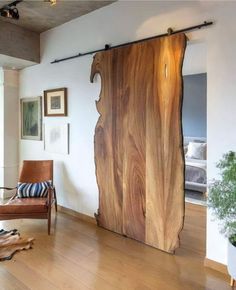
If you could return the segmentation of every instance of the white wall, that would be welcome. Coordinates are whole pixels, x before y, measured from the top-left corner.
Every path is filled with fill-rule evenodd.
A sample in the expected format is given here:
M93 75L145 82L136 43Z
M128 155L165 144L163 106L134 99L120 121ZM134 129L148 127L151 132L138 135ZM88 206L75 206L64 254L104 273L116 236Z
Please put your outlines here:
M236 28L235 17L236 3L204 1L197 2L185 1L164 2L136 1L126 2L121 1L103 8L44 33L41 36L41 48L42 64L22 70L20 77L20 97L29 97L43 95L43 90L64 86L68 88L69 114L68 118L57 118L57 122L67 122L71 123L70 144L70 156L63 156L45 153L43 149L43 142L20 140L20 159L54 158L55 162L55 181L58 191L58 199L60 204L86 214L93 215L98 206L98 191L95 176L93 138L95 125L98 117L95 107L95 101L98 97L99 91L99 82L90 85L89 79L92 56L88 56L57 64L51 65L50 62L56 58L69 56L77 53L102 47L107 43L117 44L165 32L169 26L177 29L201 23L205 20L215 20L215 26L188 34L189 39L195 43L206 43L207 51L208 97L208 174L209 178L216 176L215 162L221 157L222 153L230 149L236 150L236 134L233 133L236 120L235 110L236 106L236 62L235 58L236 44L235 32ZM209 214L207 230L207 257L226 264L226 243L219 233L216 222L212 222ZM52 119L44 118L45 123L54 121Z
M184 74L182 75L190 75L195 74L206 73L207 69L207 51L206 42L195 42L190 40L186 48L182 73Z
M183 100L182 115L183 135L186 137L202 137L206 138L207 122L206 117L207 119L207 103L206 105L207 100L206 95L207 97L207 76L205 72L200 74L187 75L183 77L184 82L183 89L184 87Z

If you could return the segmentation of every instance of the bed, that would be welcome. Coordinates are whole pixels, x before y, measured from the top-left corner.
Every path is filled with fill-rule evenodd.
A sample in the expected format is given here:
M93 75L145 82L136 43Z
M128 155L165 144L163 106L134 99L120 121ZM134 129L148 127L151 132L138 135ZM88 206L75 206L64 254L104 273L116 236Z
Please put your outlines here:
M207 188L207 171L206 150L206 138L192 137L185 137L184 140L185 162L185 189L188 190L198 191L204 193L206 192ZM204 147L205 153L198 156L202 156L201 158L197 158L194 156L196 158L191 158L192 156L188 156L188 152L189 144L192 143L196 143L201 144L202 148Z

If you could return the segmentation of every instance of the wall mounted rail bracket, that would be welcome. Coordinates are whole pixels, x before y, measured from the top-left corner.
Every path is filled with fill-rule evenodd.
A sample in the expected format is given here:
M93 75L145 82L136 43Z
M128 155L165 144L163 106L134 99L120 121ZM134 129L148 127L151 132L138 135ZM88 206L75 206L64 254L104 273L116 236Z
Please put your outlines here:
M118 48L129 45L138 43L149 40L166 36L168 36L179 33L183 33L187 32L192 31L206 27L207 27L213 24L213 21L205 21L201 24L199 24L197 25L188 27L183 29L177 30L176 31L171 28L171 27L167 29L167 33L162 34L153 36L151 37L141 39L113 46L112 46L108 44L105 45L104 48L93 50L83 53L79 53L75 55L59 59L56 59L50 63L53 64L69 60L93 54L98 52L105 51L112 49Z

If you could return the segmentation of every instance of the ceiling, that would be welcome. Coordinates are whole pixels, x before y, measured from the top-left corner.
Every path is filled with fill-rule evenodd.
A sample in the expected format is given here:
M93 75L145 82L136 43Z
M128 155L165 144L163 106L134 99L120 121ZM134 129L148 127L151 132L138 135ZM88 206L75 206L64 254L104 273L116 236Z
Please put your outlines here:
M19 11L20 16L20 20L13 20L6 18L0 16L0 20L16 24L23 27L36 32L40 33L69 21L73 19L115 2L114 0L100 1L101 0L93 1L80 1L76 0L72 1L68 0L58 0L56 5L51 6L50 3L46 2L43 0L25 0L18 4L17 7ZM0 8L4 5L8 4L14 0L5 1L0 0Z

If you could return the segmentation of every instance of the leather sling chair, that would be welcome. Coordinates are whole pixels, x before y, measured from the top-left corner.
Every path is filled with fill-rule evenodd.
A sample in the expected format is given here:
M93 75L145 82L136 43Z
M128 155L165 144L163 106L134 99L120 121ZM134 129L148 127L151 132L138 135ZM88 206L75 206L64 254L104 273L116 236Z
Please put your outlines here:
M44 160L42 161L23 161L23 166L19 178L19 182L24 183L37 183L51 180L52 184L48 189L48 194L44 197L26 197L22 198L18 197L17 192L14 195L5 205L0 205L0 220L21 219L25 218L36 219L48 219L48 235L50 235L51 223L51 208L54 203L57 212L57 204L56 191L53 185L53 160ZM16 188L0 187L0 189L11 190Z

